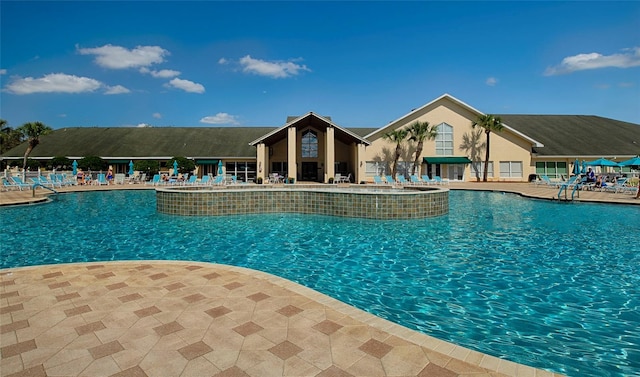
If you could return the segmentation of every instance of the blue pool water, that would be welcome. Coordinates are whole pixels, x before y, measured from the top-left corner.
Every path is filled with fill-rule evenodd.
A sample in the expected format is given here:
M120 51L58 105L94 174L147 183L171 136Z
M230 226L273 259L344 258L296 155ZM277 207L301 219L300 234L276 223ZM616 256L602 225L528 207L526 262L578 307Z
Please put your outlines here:
M449 216L412 221L385 221L305 215L282 214L197 218L176 217L155 213L155 192L145 190L63 194L53 203L31 206L0 208L2 221L1 268L71 262L150 259L191 260L228 264L261 270L298 282L374 314L447 341L510 360L574 376L640 376L640 207L576 203L571 204L532 200L501 193L451 191Z

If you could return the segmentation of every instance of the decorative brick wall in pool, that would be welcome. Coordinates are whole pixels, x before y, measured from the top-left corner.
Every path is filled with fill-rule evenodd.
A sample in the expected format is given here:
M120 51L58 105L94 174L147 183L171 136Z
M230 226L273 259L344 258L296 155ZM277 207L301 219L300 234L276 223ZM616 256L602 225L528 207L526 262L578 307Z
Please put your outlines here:
M186 216L217 216L264 213L297 213L316 214L345 217L380 219L409 219L433 217L447 214L449 210L449 190L441 188L422 189L370 189L358 187L348 188L300 187L292 185L286 188L254 186L217 188L201 187L183 187L161 188L156 189L157 211L161 213Z

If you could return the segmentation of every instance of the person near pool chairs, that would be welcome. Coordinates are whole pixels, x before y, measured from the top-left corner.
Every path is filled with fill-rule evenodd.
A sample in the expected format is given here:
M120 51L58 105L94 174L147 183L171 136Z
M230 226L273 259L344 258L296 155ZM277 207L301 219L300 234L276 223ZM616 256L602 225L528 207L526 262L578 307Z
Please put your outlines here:
M109 184L112 184L113 182L114 176L113 171L110 167L106 175L106 179Z
M635 196L634 199L640 199L640 178L639 176L637 191Z
M595 172L591 169L593 168L588 168L587 177L586 183L587 182L589 183L596 182Z
M76 176L78 186L79 185L84 185L85 181L85 175L82 169L78 169Z

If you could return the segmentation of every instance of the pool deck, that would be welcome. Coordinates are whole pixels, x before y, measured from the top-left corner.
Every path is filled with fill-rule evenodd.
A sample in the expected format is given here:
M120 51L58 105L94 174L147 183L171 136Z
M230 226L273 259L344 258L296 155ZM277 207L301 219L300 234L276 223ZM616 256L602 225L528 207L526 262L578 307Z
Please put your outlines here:
M375 316L290 281L263 272L230 266L197 262L132 261L67 264L26 267L0 270L0 376L218 376L222 377L249 376L424 376L437 377L470 376L560 376L553 373L490 356L419 333ZM451 183L450 189L485 190L518 193L525 196L548 199L557 194L557 190L528 184L470 183ZM640 204L632 195L595 192L580 192L580 200L629 204ZM0 192L0 205L27 203L46 198L43 190L37 190L35 199L30 191ZM58 191L130 189L153 189L142 185L72 187Z

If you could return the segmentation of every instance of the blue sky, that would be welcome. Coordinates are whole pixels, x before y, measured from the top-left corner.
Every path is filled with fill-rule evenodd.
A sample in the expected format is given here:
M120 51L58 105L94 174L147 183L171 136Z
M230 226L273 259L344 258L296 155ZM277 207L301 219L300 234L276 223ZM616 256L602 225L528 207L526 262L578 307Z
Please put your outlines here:
M640 2L364 2L243 2L192 1L188 2L4 1L0 2L1 31L0 80L0 117L16 128L25 122L40 121L54 128L93 126L282 126L289 115L301 115L310 111L327 116L342 127L381 127L447 92L486 114L574 114L597 115L640 124Z

